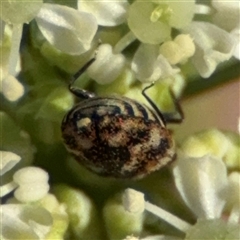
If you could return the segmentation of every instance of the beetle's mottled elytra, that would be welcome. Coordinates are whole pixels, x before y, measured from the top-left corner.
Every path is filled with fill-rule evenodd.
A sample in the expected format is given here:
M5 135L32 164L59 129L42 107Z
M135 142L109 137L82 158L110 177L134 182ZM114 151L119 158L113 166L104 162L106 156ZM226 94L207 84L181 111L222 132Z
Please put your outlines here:
M165 120L162 114L148 97L145 92L150 86L144 89L142 93L152 106L154 110L152 110L146 106L128 98L119 96L109 97L98 97L91 93L85 90L72 87L73 81L95 60L90 60L76 75L69 87L70 91L79 97L86 98L73 107L65 116L62 123L62 134L66 148L75 158L78 162L86 167L90 170L100 175L118 178L141 178L150 173L159 169L174 159L175 153L175 146L172 137L165 124ZM176 105L179 111L182 119L182 112L179 106ZM172 122L176 122L176 120L171 118L167 119Z

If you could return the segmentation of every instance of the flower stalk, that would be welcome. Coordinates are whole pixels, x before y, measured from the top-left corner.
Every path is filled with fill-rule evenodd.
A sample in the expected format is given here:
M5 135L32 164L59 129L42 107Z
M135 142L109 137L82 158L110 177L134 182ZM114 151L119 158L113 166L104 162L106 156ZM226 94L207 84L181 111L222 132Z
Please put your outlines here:
M116 54L121 53L126 47L136 40L136 38L134 34L132 34L134 33L130 31L120 39L115 46L114 45L113 52Z
M186 233L189 228L190 230L191 224L188 223L170 213L151 203L144 200L144 194L135 190L131 189L126 189L123 196L123 204L126 210L130 212L135 213L143 212L144 210L148 211L162 219L181 231L185 233Z
M159 207L155 205L150 203L151 202L145 202L145 210L146 210L157 216L170 224L181 231L185 233L191 226L192 225L188 223L170 213Z

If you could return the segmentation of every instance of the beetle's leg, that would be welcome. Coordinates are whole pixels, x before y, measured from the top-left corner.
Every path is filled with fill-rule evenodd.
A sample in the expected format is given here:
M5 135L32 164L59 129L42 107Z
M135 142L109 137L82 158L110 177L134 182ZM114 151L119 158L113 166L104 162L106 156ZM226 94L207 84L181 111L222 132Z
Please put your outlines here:
M160 119L166 126L166 123L180 123L183 121L184 117L184 115L181 107L178 101L173 93L173 92L171 89L169 90L174 103L175 108L177 113L178 113L179 117L176 117L176 113L162 113L158 107L156 105L149 97L145 92L145 91L150 88L155 84L153 83L143 89L142 93L145 98L146 98L150 105L151 105L158 115Z
M175 96L171 88L170 89L169 91L171 96L173 100L173 101L176 111L176 112L173 113L169 112L171 113L163 113L164 118L167 123L181 123L184 119L184 114L180 104L179 103L178 99ZM177 111L178 116L176 116L176 114Z
M165 119L162 113L158 107L156 105L146 93L146 90L150 88L155 84L153 82L152 84L146 87L142 90L142 94L146 99L152 107L155 110L159 117L160 123L161 121L164 126L166 125L166 123Z
M93 93L83 89L71 86L73 85L73 84L88 68L96 59L96 54L95 52L95 56L86 63L79 71L75 73L70 82L69 86L69 90L75 95L80 98L82 98L86 99L95 97L96 95Z

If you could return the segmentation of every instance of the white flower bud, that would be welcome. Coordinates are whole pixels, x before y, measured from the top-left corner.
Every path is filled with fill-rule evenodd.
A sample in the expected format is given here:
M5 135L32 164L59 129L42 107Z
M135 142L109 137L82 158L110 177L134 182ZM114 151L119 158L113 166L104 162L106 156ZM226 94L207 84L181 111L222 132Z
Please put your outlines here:
M125 64L125 59L123 55L121 54L113 54L112 49L112 47L108 44L101 44L98 49L97 57L95 62L88 68L88 72L90 77L100 84L106 84L110 83L116 79L121 73Z
M181 61L181 62L192 56L195 52L195 46L193 40L190 36L191 35L185 34L179 34L174 40L174 42L178 44L181 48L182 54L183 55Z
M49 189L48 180L49 178L47 173L43 170L39 168L35 167L27 167L22 169L21 169L16 172L13 177L15 183L16 182L19 186L19 188L14 192L14 196L20 201L23 202L27 202L36 201L41 199L48 193Z
M138 191L129 188L127 189L126 189L122 198L124 208L128 211L134 213L141 213L144 211L145 207L145 205L144 194Z
M182 53L180 48L177 43L176 43L173 41L167 41L162 44L160 48L160 53L167 59L169 63L173 65L179 63L181 61Z
M160 48L160 53L168 60L170 64L174 65L175 64L181 63L185 61L194 54L195 50L195 46L192 39L189 35L185 34L180 34L173 40L175 41L168 41L162 44Z

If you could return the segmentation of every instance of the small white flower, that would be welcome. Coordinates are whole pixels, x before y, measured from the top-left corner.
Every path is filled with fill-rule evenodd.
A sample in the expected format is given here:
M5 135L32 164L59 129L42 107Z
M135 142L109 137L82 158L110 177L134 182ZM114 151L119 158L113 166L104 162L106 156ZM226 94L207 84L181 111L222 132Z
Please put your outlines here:
M182 63L186 62L186 60L194 54L195 50L195 46L193 42L193 39L188 35L184 34L180 34L172 41L167 41L163 43L160 47L160 53L167 59L169 63L173 65L174 64Z
M81 11L91 13L96 18L99 25L104 26L116 26L122 23L126 20L126 15L129 5L128 1L126 0L110 1L101 0L95 1L91 0L85 1L78 0L78 9Z
M49 188L48 180L49 178L48 173L41 169L36 167L26 167L19 170L14 174L13 178L15 183L17 183L19 186L14 193L15 198L22 202L30 202L39 200L43 198L48 192L50 187Z
M18 204L5 204L0 206L1 222L1 234L0 232L1 239L32 239L30 240L39 239L45 239L46 234L49 232L53 223L51 214L45 209L41 207L28 205Z
M216 10L213 16L213 23L229 32L234 38L236 40L237 44L234 51L234 56L238 59L240 59L240 23L239 19L240 7L239 1L231 1L225 0L227 1L216 0L212 0L212 5L215 10Z
M180 71L178 68L173 68L169 63L165 57L160 54L159 53L159 46L157 45L145 44L141 44L135 54L132 61L132 69L135 73L137 79L143 82L152 82L168 77L173 76Z
M194 0L188 0L187 2L181 1L166 1L155 0L151 1L134 1L130 6L128 13L128 25L130 29L141 42L148 44L160 44L166 40L170 39L171 33L171 29L174 28L181 29L187 26L192 20L194 14L195 2Z
M192 38L193 38L196 48L195 54L192 58L193 63L201 76L205 78L209 77L215 70L218 64L227 60L229 60L232 55L235 48L236 42L234 38L227 32L210 23L204 22L192 22L188 27L184 29L184 33L189 33Z
M44 36L53 46L62 51L66 53L74 55L78 55L85 52L90 49L93 38L97 30L97 23L95 17L91 14L85 12L81 12L69 7L64 6L55 4L49 4L45 3L39 12L36 18L37 23L40 30Z
M220 217L224 206L226 202L227 175L226 167L221 159L212 156L207 155L197 158L183 156L179 158L175 167L173 171L176 185L181 195L185 202L188 206L196 215L199 218L211 219Z
M125 59L123 55L119 53L120 54L114 54L112 48L112 46L108 44L101 44L98 49L97 57L95 61L93 63L87 70L90 77L100 84L105 84L110 83L116 79L121 73L122 72L125 65Z

